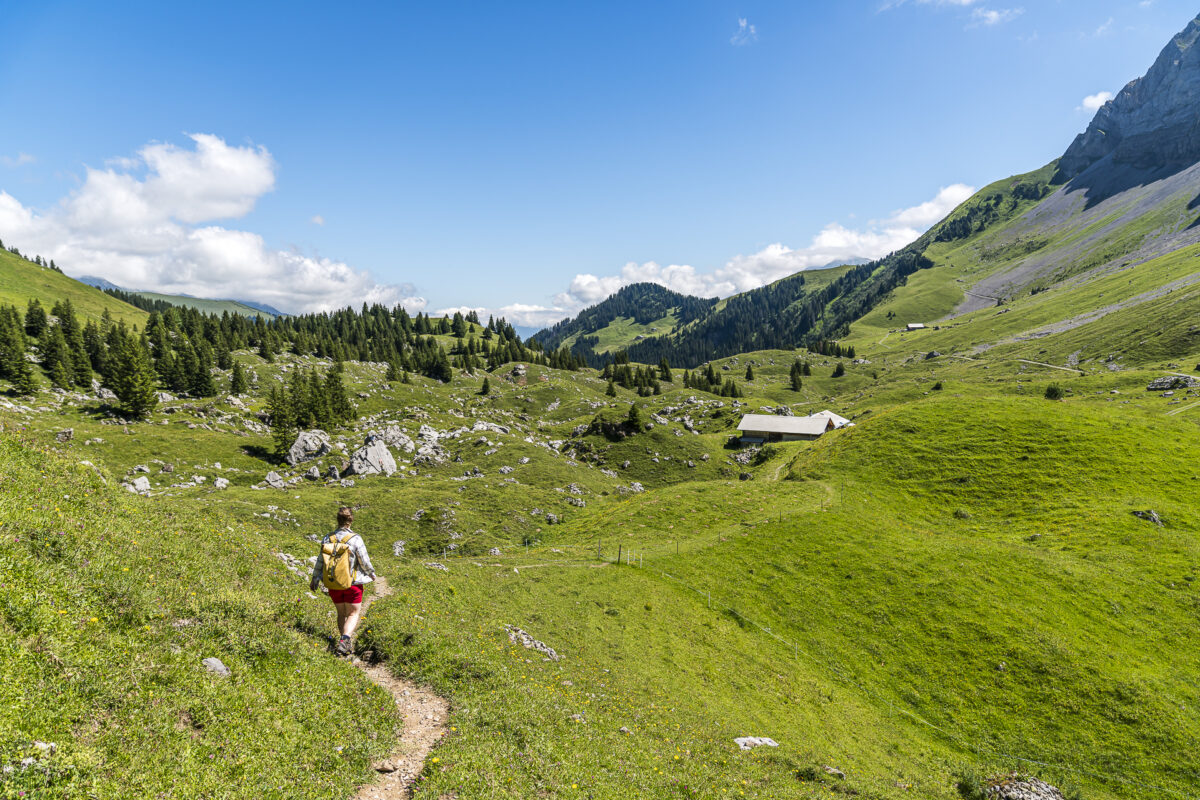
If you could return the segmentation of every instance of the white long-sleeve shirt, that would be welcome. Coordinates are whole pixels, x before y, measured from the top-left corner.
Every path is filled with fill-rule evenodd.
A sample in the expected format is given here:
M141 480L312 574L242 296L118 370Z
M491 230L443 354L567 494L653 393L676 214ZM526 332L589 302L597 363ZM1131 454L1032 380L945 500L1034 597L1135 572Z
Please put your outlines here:
M324 556L323 545L330 542L333 537L349 533L353 535L348 543L351 554L350 566L355 575L353 585L364 585L373 581L375 574L364 543L362 537L349 529L338 529L324 537L321 543L322 549L318 555L310 583L310 587L315 589L321 582L324 566Z

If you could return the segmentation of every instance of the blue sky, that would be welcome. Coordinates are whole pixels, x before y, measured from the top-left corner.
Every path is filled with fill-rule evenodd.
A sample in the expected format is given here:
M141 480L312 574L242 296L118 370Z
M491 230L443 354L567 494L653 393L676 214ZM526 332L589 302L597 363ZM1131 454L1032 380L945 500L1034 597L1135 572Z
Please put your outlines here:
M98 3L6 0L0 90L0 239L57 260L71 274L99 274L125 286L262 300L295 312L378 299L430 310L474 306L532 326L566 315L632 280L651 279L688 292L728 294L809 266L851 255L875 256L904 243L976 187L1056 158L1091 118L1084 97L1115 91L1147 69L1159 51L1198 9L1175 0L844 0L824 2L500 3Z

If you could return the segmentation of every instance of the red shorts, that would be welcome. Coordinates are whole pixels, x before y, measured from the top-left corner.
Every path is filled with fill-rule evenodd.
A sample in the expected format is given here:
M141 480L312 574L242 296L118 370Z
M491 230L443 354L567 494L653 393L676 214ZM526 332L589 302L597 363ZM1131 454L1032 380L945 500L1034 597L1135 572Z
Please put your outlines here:
M355 585L350 588L342 590L329 589L329 595L332 601L336 604L346 603L351 604L361 604L363 599L363 590L361 585Z

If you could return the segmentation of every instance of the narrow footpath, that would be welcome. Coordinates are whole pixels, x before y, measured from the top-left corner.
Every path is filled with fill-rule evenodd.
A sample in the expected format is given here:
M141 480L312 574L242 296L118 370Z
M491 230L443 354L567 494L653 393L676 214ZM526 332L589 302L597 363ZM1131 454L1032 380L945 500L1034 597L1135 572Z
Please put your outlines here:
M435 693L428 687L421 687L412 682L395 676L382 664L370 664L354 655L350 660L353 665L364 672L371 681L388 691L393 697L403 716L403 729L395 749L389 757L376 765L377 777L375 781L360 787L353 800L410 800L414 781L422 771L426 757L446 732L449 707L449 702ZM374 594L364 600L362 625L366 623L366 614L373 600L390 595L392 591L383 577L376 577Z

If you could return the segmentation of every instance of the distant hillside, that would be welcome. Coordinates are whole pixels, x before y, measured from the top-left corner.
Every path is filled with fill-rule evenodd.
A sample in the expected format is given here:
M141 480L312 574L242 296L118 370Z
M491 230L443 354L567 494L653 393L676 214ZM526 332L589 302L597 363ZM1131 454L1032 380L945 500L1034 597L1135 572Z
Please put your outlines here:
M716 298L699 298L675 292L653 283L639 283L624 287L604 301L583 311L573 319L564 320L535 334L533 338L549 350L567 347L594 360L598 356L623 347L646 337L663 335L706 316L719 303Z
M81 282L111 293L123 299L125 294L131 295L135 298L142 298L152 302L164 302L170 305L193 308L208 313L220 314L226 311L251 317L263 315L274 317L288 315L267 304L254 301L226 299L216 300L198 298L188 295L175 295L126 289L98 276L87 275L77 278ZM138 301L129 298L132 303Z
M227 311L232 314L238 314L252 317L265 315L270 316L284 316L280 312L262 304L251 304L246 302L234 300L218 300L198 298L185 295L174 295L143 291L133 292L139 296L152 301L162 301L174 305L192 308L206 313L221 314Z
M23 312L31 299L38 299L47 309L59 300L70 300L77 314L87 318L98 319L106 309L114 319L123 320L130 324L143 325L147 317L145 312L55 270L40 266L6 250L0 249L0 304L12 304Z

